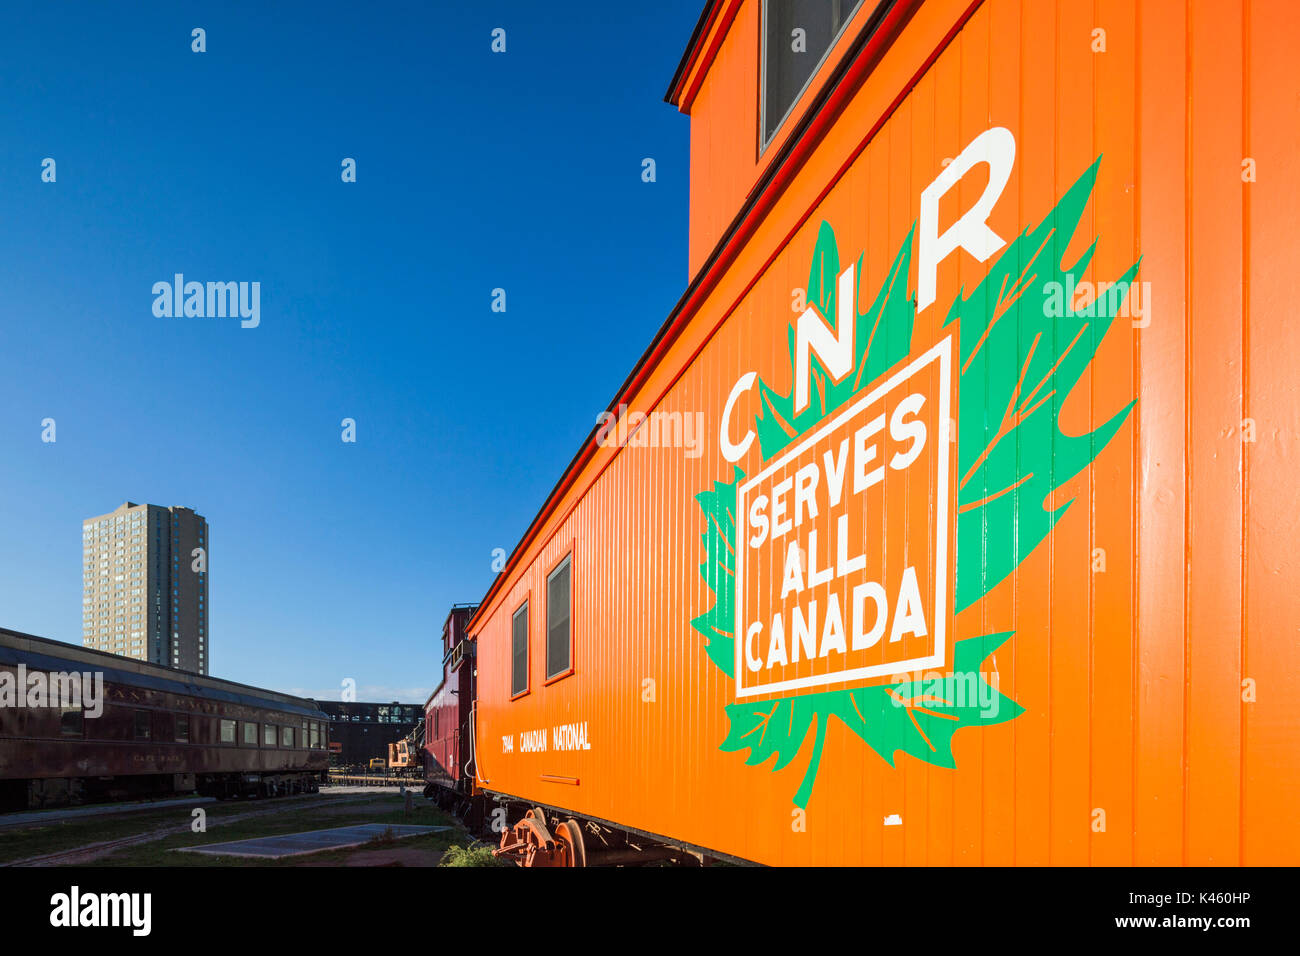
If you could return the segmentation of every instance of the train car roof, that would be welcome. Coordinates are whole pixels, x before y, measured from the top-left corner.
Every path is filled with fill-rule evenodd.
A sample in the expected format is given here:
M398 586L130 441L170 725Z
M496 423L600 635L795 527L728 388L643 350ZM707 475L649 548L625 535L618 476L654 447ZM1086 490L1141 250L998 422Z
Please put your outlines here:
M202 696L250 706L270 708L306 716L328 718L311 700L267 689L171 668L11 630L0 627L0 664L23 663L30 667L51 671L84 670L89 669L103 673L106 680L138 687Z

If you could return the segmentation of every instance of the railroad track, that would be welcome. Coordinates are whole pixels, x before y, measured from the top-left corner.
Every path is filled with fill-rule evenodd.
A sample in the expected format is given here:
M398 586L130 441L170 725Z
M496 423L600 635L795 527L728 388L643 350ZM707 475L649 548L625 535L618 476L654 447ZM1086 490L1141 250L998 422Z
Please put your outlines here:
M381 787L385 786L396 787L405 786L409 789L423 790L425 782L422 778L410 777L385 777L365 775L332 775L328 783L322 786L372 786Z

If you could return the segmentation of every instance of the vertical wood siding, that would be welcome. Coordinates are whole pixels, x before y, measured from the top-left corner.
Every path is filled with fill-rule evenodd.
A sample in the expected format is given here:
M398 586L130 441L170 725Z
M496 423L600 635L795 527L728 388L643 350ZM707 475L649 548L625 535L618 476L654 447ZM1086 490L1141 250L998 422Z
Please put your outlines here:
M1300 862L1300 719L1298 450L1300 326L1291 308L1299 270L1300 76L1294 65L1300 9L1284 0L1095 0L1091 3L987 0L923 70L968 3L936 1L915 16L645 385L633 408L705 416L704 454L692 459L681 449L603 449L554 513L517 572L478 617L478 767L484 786L765 863L964 864L1260 864ZM721 752L734 686L711 661L690 621L714 602L700 575L704 519L692 496L733 475L717 448L718 419L733 382L752 370L779 391L791 385L786 340L794 288L804 286L819 222L833 224L844 263L862 252L865 285L877 288L917 216L920 192L973 137L996 125L1016 135L1016 166L989 224L1005 240L1041 220L1099 154L1099 178L1065 261L1098 243L1086 280L1113 280L1141 256L1138 278L1150 291L1148 326L1118 318L1060 414L1065 434L1091 431L1136 397L1137 405L1112 442L1045 503L1074 505L1010 577L953 620L957 638L1015 629L984 667L1026 711L1011 722L956 733L954 770L899 755L892 768L842 725L831 724L803 833L792 830L792 795L801 781L811 742L786 769L744 765L745 753ZM756 113L758 0L746 0L693 107L692 179L717 183L741 154L703 143L749 138ZM573 553L573 675L544 685L545 576L568 553ZM984 277L988 267L961 252L940 266L938 302L917 317L912 355L940 339L949 301ZM531 611L530 694L509 701L510 614L527 597ZM519 733L585 721L591 750L519 754ZM973 204L985 183L972 175L945 199L944 220ZM886 548L904 547L916 520L912 511L887 518ZM742 196L697 196L691 201L729 219ZM735 432L759 410L753 391L738 403ZM761 466L757 441L738 464L751 475ZM1257 182L1242 182L1245 158L1255 159ZM1106 52L1093 52L1094 30L1105 30ZM501 753L505 734L514 734L516 753Z

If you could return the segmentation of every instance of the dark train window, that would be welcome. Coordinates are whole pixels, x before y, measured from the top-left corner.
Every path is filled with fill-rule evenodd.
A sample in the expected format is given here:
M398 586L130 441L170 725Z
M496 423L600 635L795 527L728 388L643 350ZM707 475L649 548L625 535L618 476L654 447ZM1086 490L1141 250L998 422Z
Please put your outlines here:
M547 637L546 654L548 679L561 675L570 670L571 654L571 581L572 559L571 554L552 572L547 581Z
M861 4L861 0L781 0L775 3L765 0L763 7L762 83L761 110L762 148L766 148L813 77L846 24Z
M315 750L319 745L319 725L315 722L310 723L310 747Z
M517 696L528 691L528 606L526 601L515 613L512 620L512 663L511 696Z
M134 710L134 738L146 740L151 738L151 715L149 711L145 710Z
M176 715L175 722L175 730L174 737L177 742L189 742L189 719L188 715Z
M294 745L294 728L289 726L283 726L281 729L281 745L286 748L292 748Z
M232 744L236 743L236 721L232 720L222 719L220 722L220 742Z
M81 707L75 708L62 708L60 724L60 734L64 737L84 737L84 716Z
M256 747L258 742L257 737L257 723L246 722L242 724L243 730L242 743L247 746Z
M274 747L276 744L276 732L275 725L267 723L263 725L263 746L268 747Z

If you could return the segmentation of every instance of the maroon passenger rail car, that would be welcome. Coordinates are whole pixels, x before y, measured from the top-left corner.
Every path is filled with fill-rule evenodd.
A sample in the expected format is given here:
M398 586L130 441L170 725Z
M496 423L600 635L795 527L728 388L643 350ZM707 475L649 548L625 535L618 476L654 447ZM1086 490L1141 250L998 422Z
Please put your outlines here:
M327 767L325 716L308 700L11 631L0 628L0 809L27 809L122 797L197 792L215 797L274 796L315 791Z

